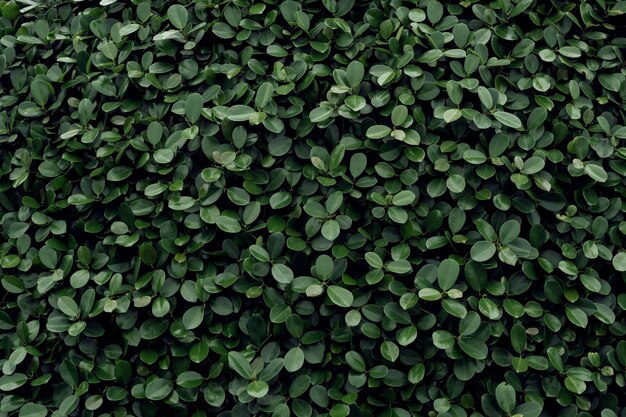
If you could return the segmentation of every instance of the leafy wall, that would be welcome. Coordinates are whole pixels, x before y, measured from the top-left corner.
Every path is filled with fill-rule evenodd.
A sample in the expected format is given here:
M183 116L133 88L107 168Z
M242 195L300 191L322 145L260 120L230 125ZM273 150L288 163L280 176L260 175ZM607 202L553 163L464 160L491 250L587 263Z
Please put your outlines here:
M625 1L389 1L331 0L63 1L2 0L0 8L0 417L131 416L309 417L624 416L626 375L625 129Z

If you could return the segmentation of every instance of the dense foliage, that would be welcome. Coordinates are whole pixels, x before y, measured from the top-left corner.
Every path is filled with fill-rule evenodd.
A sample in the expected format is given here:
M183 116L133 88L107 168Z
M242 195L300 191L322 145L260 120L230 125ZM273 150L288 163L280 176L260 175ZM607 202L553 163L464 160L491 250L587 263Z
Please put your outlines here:
M310 417L625 416L626 354L626 219L626 132L625 1L498 0L493 2L424 0L309 0L54 1L1 0L0 12L0 417L131 416Z

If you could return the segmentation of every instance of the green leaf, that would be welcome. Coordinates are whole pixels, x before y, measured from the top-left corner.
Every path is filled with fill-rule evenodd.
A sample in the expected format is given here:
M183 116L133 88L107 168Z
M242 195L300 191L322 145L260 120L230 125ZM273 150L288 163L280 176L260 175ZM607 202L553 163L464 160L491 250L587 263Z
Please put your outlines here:
M346 67L346 77L348 81L350 87L354 88L358 87L363 79L364 75L364 67L362 63L358 61L353 61Z
M446 110L443 114L443 118L446 123L451 123L461 118L462 114L463 114L461 110L459 109L453 108L455 109L450 109Z
M520 41L513 49L511 52L511 56L518 58L522 58L528 56L533 50L536 44L531 39L525 38Z
M188 19L188 13L184 6L176 4L169 7L167 11L167 16L173 26L180 30L181 30L187 25Z
M586 385L585 382L575 377L571 376L567 376L564 381L565 387L570 391L574 393L579 395L583 393L586 389Z
M463 91L460 84L456 81L450 79L446 84L446 89L449 97L453 104L457 106L461 104L463 96Z
M223 231L229 233L238 233L242 230L241 226L238 221L238 220L231 217L225 216L219 216L216 221L217 227Z
M616 270L622 272L626 271L626 252L620 252L614 256L612 260L612 264L615 269Z
M106 76L102 75L97 78L93 80L91 84L96 91L101 94L107 96L112 97L117 95L117 89L111 78Z
M63 400L60 405L57 412L62 416L66 416L70 414L78 407L80 400L78 396L74 395L70 395Z
M527 129L530 130L535 129L542 126L548 115L547 110L542 107L537 107L531 112L528 118Z
M598 165L592 164L585 164L584 169L585 173L594 180L598 182L603 183L607 181L608 175L604 168Z
M35 79L31 85L31 94L34 100L38 105L43 107L47 102L50 96L54 91L53 87L47 82L41 79Z
M433 288L424 288L419 290L418 294L419 298L429 301L434 301L438 300L442 298L442 296L441 292Z
M270 102L274 93L274 89L273 85L269 82L263 82L259 87L256 93L255 101L255 105L260 109L261 109L268 105Z
M265 396L269 391L269 385L264 381L256 380L258 381L253 381L248 384L246 390L248 394L254 398L261 398Z
M358 352L354 351L350 351L346 353L345 358L347 363L353 370L357 372L362 373L366 371L366 367L365 362L362 356Z
M50 269L56 268L58 261L58 255L57 251L50 246L45 245L39 251L39 257L42 264L46 267Z
M487 88L483 86L479 86L477 89L477 93L481 102L485 108L490 109L494 108L493 107L493 99L491 94Z
M588 318L584 311L577 307L572 306L568 306L566 309L566 315L570 322L577 326L582 328L586 328L588 324Z
M515 324L511 329L510 334L511 340L511 344L513 348L517 353L521 353L525 350L526 346L527 338L526 329L520 324Z
M399 126L404 124L408 117L408 111L407 107L403 105L399 105L394 108L391 115L392 124L395 126Z
M442 349L451 349L454 345L454 339L453 335L449 332L444 330L437 330L432 334L433 343L437 348Z
M485 360L488 354L488 349L486 344L472 336L461 336L458 340L459 345L462 350L469 356L474 359L479 360Z
M518 416L520 415L524 417L539 417L543 409L541 405L537 403L532 402L526 403L520 405L513 410L512 415Z
M20 409L18 416L21 417L44 417L49 413L46 407L42 405L34 403L25 403Z
M213 25L212 30L213 34L222 39L230 39L235 37L237 33L229 24L222 22L217 22Z
M176 385L180 386L184 388L194 388L200 386L204 381L204 377L198 373L194 371L185 371L178 375L176 381Z
M522 171L524 174L531 175L535 174L541 171L545 166L545 161L539 157L533 156L524 162L523 170Z
M14 374L0 376L0 390L5 392L12 391L24 385L28 380L27 376L21 373L12 373Z
M156 184L151 184L146 187L144 191L144 194L148 197L155 197L161 194L166 191L169 187L165 184L158 183Z
M334 111L331 107L319 107L312 110L309 115L309 118L312 123L320 123L325 121L329 119L332 115Z
M154 42L163 41L172 41L176 40L181 42L184 41L184 35L178 30L172 29L156 34L153 38ZM155 80L154 83L160 86L160 83Z
M577 58L582 56L581 51L577 47L571 46L566 46L559 48L558 52L562 55L569 58Z
M495 230L491 224L486 221L482 219L477 219L475 223L479 232L484 239L488 240L493 242L497 240L497 235Z
M115 182L120 182L125 180L129 178L133 172L132 168L124 166L116 166L107 172L107 177L106 175L107 180Z
M307 14L300 11L296 11L294 15L296 23L299 24L297 25L307 33L310 27L310 20L308 15Z
M71 298L66 296L62 296L58 298L57 303L58 308L65 314L71 317L77 317L79 313L79 308L76 302Z
M463 318L467 316L467 311L466 307L462 304L454 300L444 299L442 302L442 306L445 311L454 316L459 318ZM456 289L452 291L457 291Z
M288 266L281 264L274 264L271 269L272 275L277 282L284 284L289 284L293 281L294 277L294 273Z
M182 317L182 322L184 326L187 330L192 330L200 326L204 318L204 306L194 306L185 311Z
M521 226L519 222L515 220L508 220L500 227L498 235L501 242L506 244L511 242L518 237L521 231Z
M362 97L357 95L353 95L346 97L346 98L344 102L350 109L357 112L363 109L367 104L366 100Z
M368 128L368 129L366 133L367 138L374 139L381 139L386 137L390 135L392 129L388 127L383 125L375 125Z
M202 111L203 103L203 99L201 95L197 93L192 93L187 96L185 103L185 115L187 119L190 123L195 124L199 119Z
M513 114L507 112L501 111L497 111L492 114L499 122L506 126L516 129L521 130L523 127L521 120Z
M228 109L227 117L229 120L239 122L248 121L257 114L255 110L249 106L243 105L234 105Z
M289 372L294 372L302 368L304 361L304 353L300 347L294 347L287 352L284 358L284 365L285 369Z
M339 223L335 220L326 220L322 226L321 230L322 236L331 241L335 240L339 236L340 232L340 228Z
M613 310L609 306L599 303L595 303L596 311L592 314L603 323L610 325L615 324L616 316Z
M142 339L151 340L157 339L160 336L167 330L168 326L167 321L163 320L154 319L150 319L144 322L140 328L140 335Z
M224 389L222 386L215 382L210 382L204 386L203 392L203 396L206 402L210 405L214 407L220 407L224 403L226 396Z
M456 282L459 275L460 270L460 266L455 260L451 259L445 259L440 263L438 267L437 278L439 286L443 291L450 289Z
M516 403L516 396L515 389L510 385L504 382L502 382L496 387L495 392L496 400L501 410L509 414L515 407Z
M493 242L487 241L480 241L475 243L472 247L470 251L470 255L472 259L477 262L484 262L492 258L496 252L496 248Z
M392 204L396 206L405 206L409 205L414 202L416 197L414 193L412 191L408 190L403 190L405 191L401 191L393 197Z
M233 370L242 377L246 379L252 379L252 368L250 364L246 358L240 353L235 351L228 352L228 362L229 368Z
M173 391L174 385L172 381L168 379L162 378L155 378L150 382L146 385L145 392L145 397L150 400L156 401L164 399Z
M484 153L481 152L473 149L467 149L463 154L463 159L470 163L471 164L475 165L479 165L487 161L487 158Z
M621 79L613 74L600 74L598 78L601 85L605 88L610 91L617 92L621 89L621 84L623 81L623 76Z
M124 37L129 35L135 32L141 28L141 25L135 23L131 23L123 26L119 31L120 36Z
M382 356L386 359L391 362L395 362L398 358L400 352L398 346L394 342L390 341L384 341L381 345L380 350Z
M448 177L446 181L446 185L449 190L454 193L460 193L464 191L466 186L466 184L465 179L461 176L457 174L454 174L449 177Z
M340 307L347 308L351 306L354 301L353 294L348 290L339 286L335 285L328 286L327 292L328 296L332 303Z
M417 364L413 366L412 366L408 373L408 379L411 384L417 384L423 380L426 372L424 364L420 363Z
M382 260L378 254L374 252L367 252L365 255L365 259L367 262L372 268L379 269L383 268L383 264L384 265Z
M479 301L479 308L480 312L490 319L495 320L499 319L501 315L501 311L499 307L491 300L487 298L481 298Z

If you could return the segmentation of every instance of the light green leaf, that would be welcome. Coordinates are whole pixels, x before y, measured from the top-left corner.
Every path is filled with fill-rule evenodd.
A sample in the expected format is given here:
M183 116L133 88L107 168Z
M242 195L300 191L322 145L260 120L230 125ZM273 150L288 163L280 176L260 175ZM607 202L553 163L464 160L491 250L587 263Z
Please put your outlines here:
M394 342L390 341L384 341L381 345L380 350L382 356L386 359L391 362L395 362L399 356L400 352L398 346Z
M77 317L79 313L79 308L76 302L71 298L66 296L62 296L58 298L57 303L58 308L65 314L71 317Z
M342 287L336 285L332 285L328 287L327 292L328 296L332 303L340 307L347 308L351 306L354 300L353 294L348 290Z
M571 323L577 326L582 328L586 328L588 324L588 318L584 311L578 307L572 306L566 306L566 315Z
M274 264L271 269L272 275L277 282L284 284L289 284L293 281L294 277L293 271L287 266L283 264Z
M503 243L509 243L518 237L521 231L521 226L519 222L515 220L508 220L500 227L499 234L499 240Z
M409 205L414 202L416 197L415 195L412 191L408 190L403 190L405 191L401 191L393 197L392 204L396 206L404 206Z
M312 123L320 123L325 121L331 117L334 111L332 108L323 106L313 109L309 114L309 118Z
M620 252L613 257L612 262L613 267L618 271L622 272L626 272L626 252Z
M225 232L230 233L237 233L241 231L241 226L238 221L238 220L231 217L225 216L219 216L217 219L216 224L219 228Z
M294 372L298 370L303 367L304 361L304 353L300 347L294 347L288 351L284 358L284 365L285 369L289 372Z
M180 30L182 30L186 25L188 21L188 13L184 6L176 4L169 7L167 11L168 20L169 19L173 26Z
M255 116L257 114L255 110L249 106L243 105L234 105L228 109L227 118L232 121L242 122L245 121L249 121L251 117Z
M470 251L470 255L473 260L479 262L484 262L492 258L496 252L496 248L493 242L487 241L480 241L475 243L472 247Z
M150 382L146 386L145 391L145 395L147 399L155 401L161 400L165 398L172 392L174 385L172 381L168 379L162 378L156 378Z
M201 95L197 93L192 93L187 96L185 103L185 115L187 119L190 123L195 124L199 119L202 111L203 103L203 99Z
M381 125L374 125L367 129L366 136L371 139L381 139L386 137L390 135L392 129L387 126Z
M492 114L499 122L506 126L516 129L521 130L523 127L521 120L513 114L507 112L501 111L497 111Z
M363 79L364 75L364 67L362 63L358 61L353 61L346 67L346 77L349 83L350 87L354 88L358 87Z
M229 368L233 370L242 377L246 379L252 378L252 368L248 360L239 352L233 351L228 353L228 362Z
M584 169L585 173L594 180L598 182L603 183L607 181L608 177L607 173L602 166L593 164L585 164Z
M449 258L444 260L440 263L438 267L437 278L439 286L443 291L450 289L455 284L457 279L459 275L460 269L459 264L454 260Z
M273 85L269 82L263 82L258 88L255 99L255 105L260 109L264 108L265 106L269 104L272 98L274 91Z
M255 398L261 398L265 396L269 391L269 386L266 381L256 380L258 381L253 381L248 384L246 390L249 395Z
M27 403L23 405L20 409L18 417L44 417L48 414L48 410L45 406L30 402L32 403Z
M449 332L444 330L437 330L432 334L433 343L437 348L442 349L451 349L454 345L454 339L453 335Z
M498 404L502 411L509 413L515 408L516 402L516 396L515 389L510 385L504 382L502 382L496 387L495 392L496 400Z

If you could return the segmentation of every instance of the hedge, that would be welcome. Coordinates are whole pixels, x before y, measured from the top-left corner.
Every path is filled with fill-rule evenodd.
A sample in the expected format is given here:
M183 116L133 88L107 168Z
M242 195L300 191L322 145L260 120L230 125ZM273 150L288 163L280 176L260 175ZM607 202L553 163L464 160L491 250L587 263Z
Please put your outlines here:
M62 1L0 0L0 417L129 416L270 417L547 417L626 416L626 220L625 1L460 0L281 0L139 0Z

